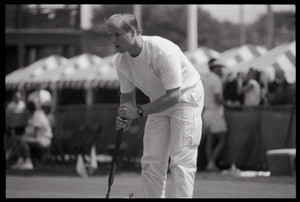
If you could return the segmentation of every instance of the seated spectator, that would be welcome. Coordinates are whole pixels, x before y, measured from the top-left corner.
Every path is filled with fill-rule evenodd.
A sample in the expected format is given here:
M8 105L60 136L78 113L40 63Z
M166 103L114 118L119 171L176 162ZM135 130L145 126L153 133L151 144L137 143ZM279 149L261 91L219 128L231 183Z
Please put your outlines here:
M241 95L243 94L244 96L244 106L258 106L261 102L261 89L260 85L257 80L257 74L255 70L251 68L250 68L247 74L238 78L238 94Z
M51 144L52 134L51 127L45 114L42 110L37 108L33 102L28 102L26 106L29 116L27 125L25 129L25 134L19 137L15 137L14 151L15 151L18 158L16 163L10 168L15 169L33 169L33 165L31 159L30 146L36 147L37 146L43 148L48 148Z
M16 91L13 95L12 101L9 102L6 107L6 129L5 131L4 142L6 154L6 158L9 158L11 155L11 150L10 148L13 141L13 136L18 135L23 135L26 124L26 113L25 115L26 109L26 105L24 101L22 100L22 96L20 91Z
M51 104L43 104L42 106L42 110L43 110L50 124L52 131L53 134L55 134L56 126L56 120L54 114L50 105Z

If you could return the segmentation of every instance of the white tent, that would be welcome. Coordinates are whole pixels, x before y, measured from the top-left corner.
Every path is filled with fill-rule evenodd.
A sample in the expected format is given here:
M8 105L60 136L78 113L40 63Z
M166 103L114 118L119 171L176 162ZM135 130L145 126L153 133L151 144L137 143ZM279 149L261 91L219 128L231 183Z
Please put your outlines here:
M36 78L42 77L44 75L48 75L52 72L59 68L59 67L67 64L68 60L65 58L61 56L55 55L51 55L53 56L46 57L39 60L26 67L20 68L9 74L5 77L6 89L7 89L30 88L34 83Z
M267 51L267 50L260 46L252 45L253 44L249 44L238 47L235 47L226 51L222 53L217 57L215 57L217 63L221 64L225 66L225 73L231 69L233 65L234 66L242 62L251 60L268 52ZM208 68L207 62L197 67L202 70L201 71L201 75L204 76L209 71Z
M295 41L291 43L285 43L274 48L268 52L268 53L249 61L236 65L231 68L231 72L235 73L240 72L248 72L249 68L253 68L269 76L269 81L273 81L275 77L275 69L281 69L284 73L285 77L288 83L296 83L296 43Z
M185 55L188 59L193 65L199 73L201 75L203 74L208 70L204 68L200 68L204 65L212 58L219 58L220 54L220 53L212 49L210 49L206 47L200 47L197 49L188 51L184 53Z
M217 62L222 64L227 67L225 68L231 69L231 67L236 65L242 62L251 60L260 56L263 55L268 52L268 50L260 46L252 45L253 44L248 44L242 46L233 48L223 52L217 60Z
M53 96L53 104L56 106L58 95L58 90L67 89L81 89L86 91L86 102L89 106L94 102L92 101L93 93L92 88L103 88L115 90L119 88L119 82L114 64L113 65L114 54L105 58L101 58L93 54L85 53L69 59L58 56L51 56L42 59L32 64L25 68L19 69L6 76L6 90L14 90L18 89L23 90L33 90L39 87L43 89L51 89Z
M35 62L27 67L19 69L6 76L6 89L13 89L22 88L31 89L41 85L45 88L55 86L60 89L65 88L75 88L73 89L86 88L91 82L94 87L105 87L117 89L119 86L117 75L113 62L114 55L105 58L101 58L93 54L85 53L69 59L55 55L47 57Z

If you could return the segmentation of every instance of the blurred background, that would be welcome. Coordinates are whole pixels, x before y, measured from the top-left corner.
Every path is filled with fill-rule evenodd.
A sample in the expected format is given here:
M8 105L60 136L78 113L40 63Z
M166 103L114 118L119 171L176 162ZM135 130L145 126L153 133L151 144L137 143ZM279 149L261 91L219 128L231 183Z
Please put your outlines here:
M106 32L105 20L115 13L134 13L140 23L143 35L156 35L164 37L176 43L194 65L201 76L206 76L208 59L215 58L226 67L224 80L225 84L229 78L234 79L238 73L246 73L251 67L261 74L261 84L268 92L273 90L269 84L276 81L276 75L282 75L288 84L294 85L296 81L295 66L295 24L296 16L295 5L262 5L243 4L235 5L140 5L124 4L120 5L64 4L6 4L5 9L5 107L13 98L14 92L20 91L25 102L30 94L38 89L42 89L50 93L48 106L56 121L51 148L46 160L57 163L76 163L76 152L80 147L83 154L89 155L92 147L95 146L98 162L105 162L106 157L111 155L111 147L114 143L115 133L114 127L116 112L119 101L119 83L113 63L113 58L116 52ZM218 165L224 169L233 164L242 169L269 170L266 151L272 149L295 148L295 103L272 104L269 100L262 100L260 105L249 109L242 104L226 106L225 113L229 128L228 147ZM145 118L134 121L123 142L123 161L127 167L138 167L142 151L142 141ZM6 127L12 128L21 127L27 122L6 112ZM205 167L206 161L203 152L204 140L199 147L199 171ZM141 104L149 102L148 98L137 89L137 102ZM9 147L9 141L5 141L5 148Z

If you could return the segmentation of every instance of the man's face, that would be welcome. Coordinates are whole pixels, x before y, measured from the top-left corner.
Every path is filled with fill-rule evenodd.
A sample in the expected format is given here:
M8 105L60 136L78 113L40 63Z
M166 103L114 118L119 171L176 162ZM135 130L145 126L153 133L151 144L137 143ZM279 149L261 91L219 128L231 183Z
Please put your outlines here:
M120 25L109 25L108 28L108 33L112 42L116 48L119 53L123 53L128 51L132 45L133 44L133 40L131 32L127 32L123 29L122 29Z

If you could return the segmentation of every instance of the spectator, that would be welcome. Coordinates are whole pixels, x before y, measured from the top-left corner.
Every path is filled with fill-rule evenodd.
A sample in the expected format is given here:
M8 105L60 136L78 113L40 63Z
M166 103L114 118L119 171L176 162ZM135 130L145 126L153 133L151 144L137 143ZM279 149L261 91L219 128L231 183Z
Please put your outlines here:
M44 112L48 120L52 130L53 135L54 134L56 129L56 120L53 112L50 105L46 104L44 104L43 106L42 104L42 109Z
M52 101L52 97L50 92L49 91L44 89L42 86L38 86L36 90L29 94L28 99L26 100L34 102L37 108L42 108L44 106L50 106Z
M25 103L22 99L22 96L20 91L16 91L13 95L12 101L7 104L6 109L6 113L7 111L6 118L6 122L7 122L6 126L5 137L4 136L6 155L6 159L10 158L12 155L11 144L13 144L13 136L18 135L22 135L24 132L25 127L26 123L26 114L24 114L26 111L26 107Z
M265 106L266 105L268 105L268 97L267 97L269 89L267 88L269 88L268 84L270 80L270 78L267 71L262 71L258 73L259 81L261 88L261 104Z
M204 109L203 116L203 132L206 136L206 140L205 151L208 162L206 169L208 171L219 171L219 168L217 166L217 161L219 160L226 145L226 141L227 127L226 122L224 116L224 110L223 106L224 102L223 98L222 73L222 65L209 63L209 67L210 71L207 76L203 78L203 82L205 95Z
M259 82L258 84L257 76L257 72L253 69L251 67L246 75L239 76L238 81L238 94L241 95L243 94L244 96L244 106L257 106L260 104L261 100L261 88ZM243 84L244 82L244 86Z
M20 91L16 91L13 95L13 98L11 102L9 102L6 108L7 112L18 113L22 113L26 110L26 106L24 101L22 99L22 95Z
M25 130L25 134L15 139L14 149L16 153L18 158L16 163L10 168L15 169L33 169L33 165L31 159L30 147L36 147L45 148L49 147L51 143L52 135L51 127L44 113L41 109L36 108L35 104L32 102L28 102L26 106L28 111L29 115L28 123Z
M244 96L238 94L237 85L238 87L238 79L237 81L238 76L235 76L234 73L228 73L227 77L224 84L223 97L226 103L226 105L231 106L238 106L242 105L244 100Z
M296 101L296 88L295 84L289 84L286 80L284 73L282 70L277 69L276 71L275 78L275 82L273 85L273 86L277 86L269 94L268 96L269 104L274 105L295 105Z
M296 101L296 88L295 84L288 84L286 81L280 85L273 94L270 95L269 99L269 103L272 105L295 105Z

